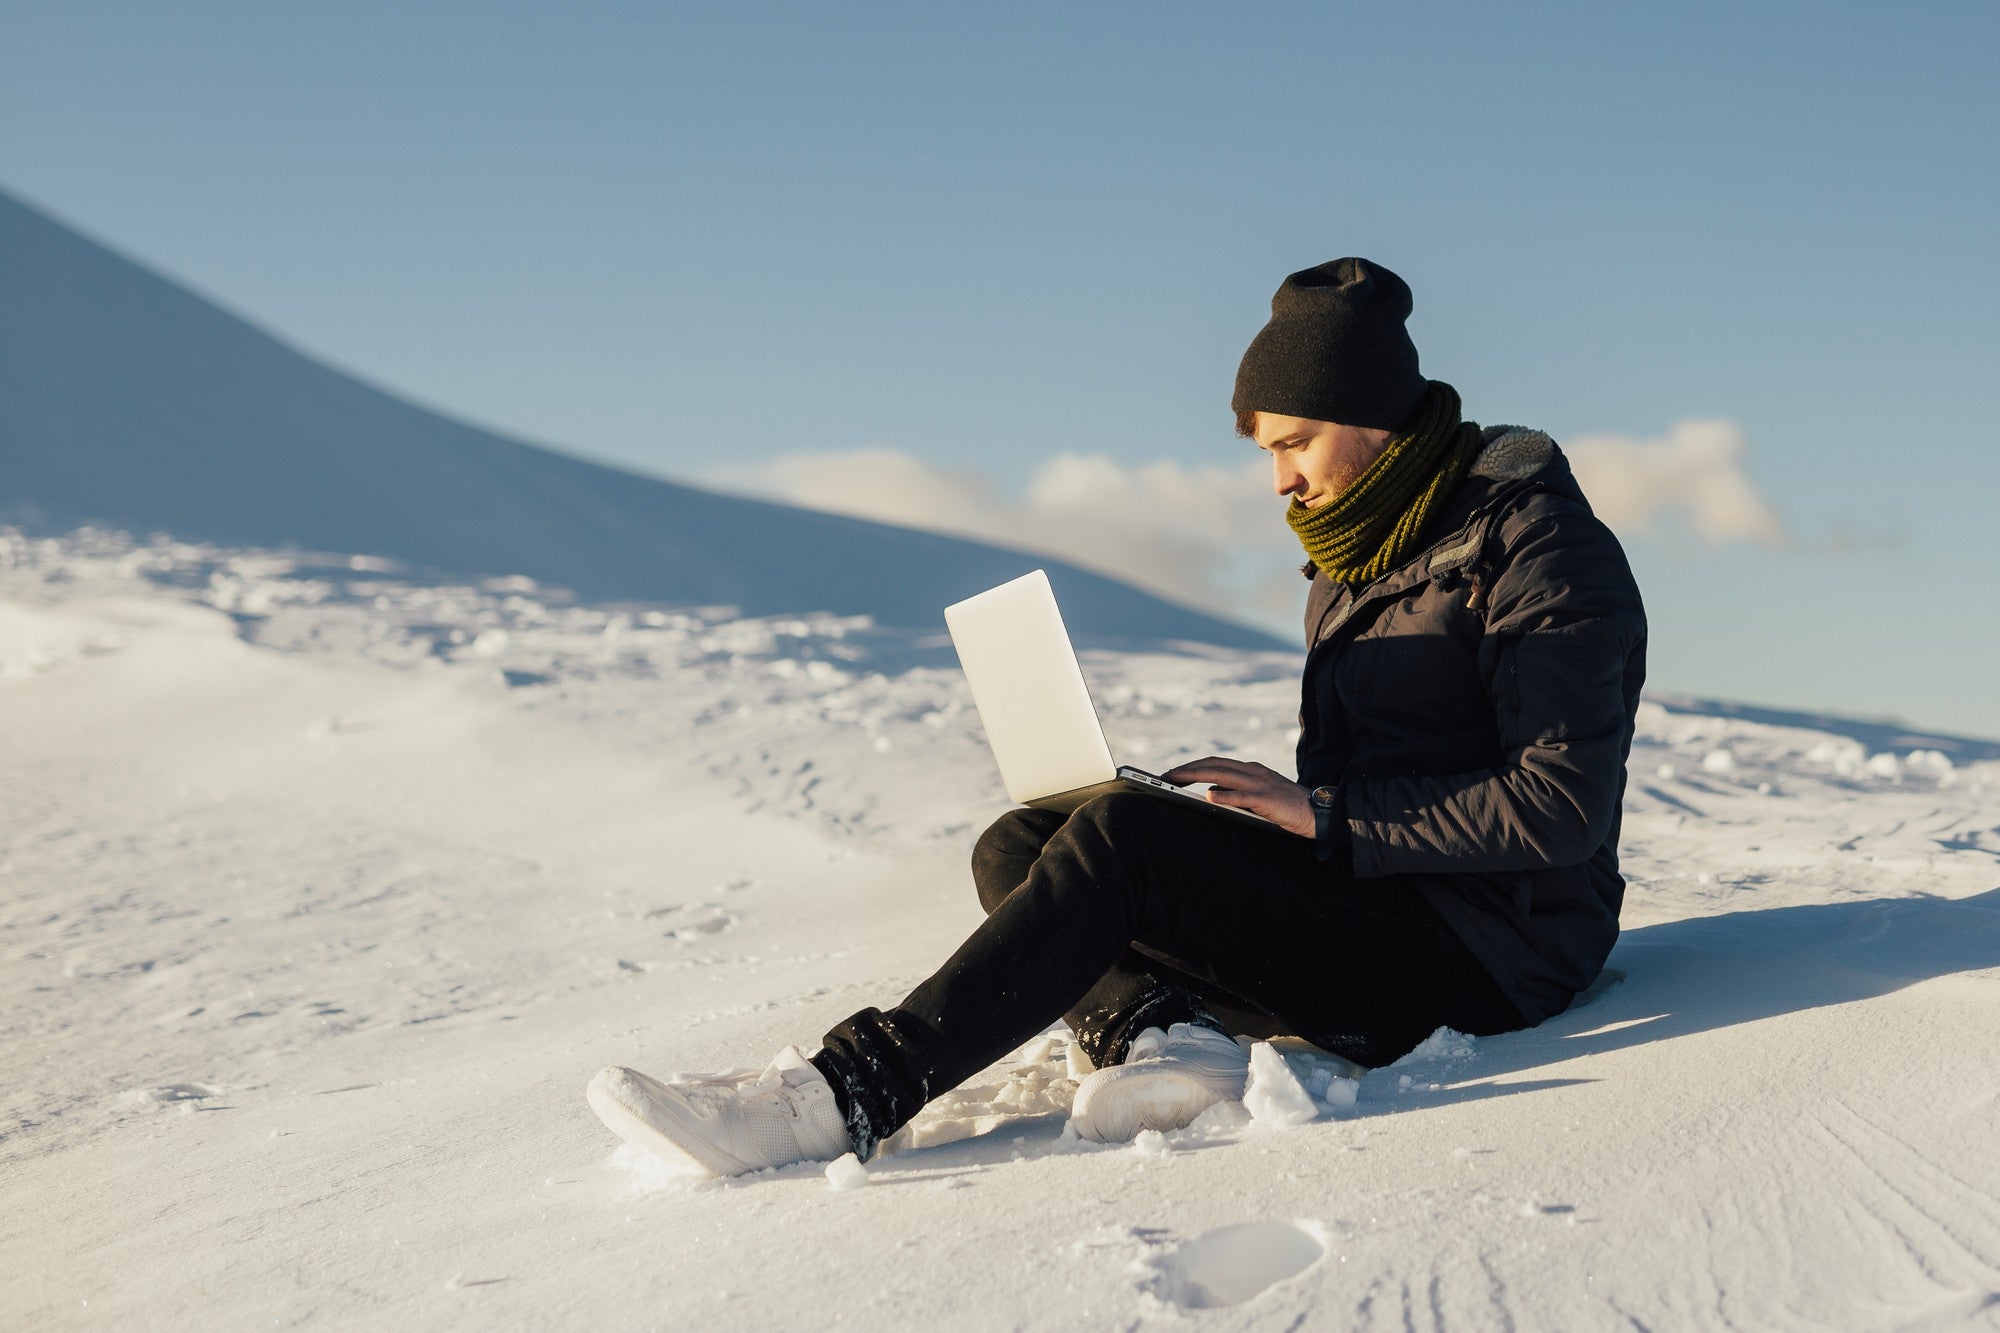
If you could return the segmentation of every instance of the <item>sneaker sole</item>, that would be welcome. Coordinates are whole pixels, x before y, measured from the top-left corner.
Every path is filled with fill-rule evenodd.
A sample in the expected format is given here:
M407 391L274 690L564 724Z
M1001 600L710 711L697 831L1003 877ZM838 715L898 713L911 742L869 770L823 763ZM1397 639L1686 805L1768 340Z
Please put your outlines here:
M1133 1076L1100 1085L1086 1104L1071 1113L1080 1135L1099 1142L1125 1142L1147 1129L1163 1131L1183 1128L1211 1106L1229 1098L1198 1078L1164 1071L1134 1072Z
M695 1124L684 1119L691 1114L682 1098L666 1085L638 1071L613 1065L593 1076L586 1089L586 1101L602 1123L619 1138L673 1166L685 1166L705 1175L726 1177L756 1169L713 1146ZM668 1118L669 1126L656 1125L629 1104L631 1099L642 1100L651 1110Z

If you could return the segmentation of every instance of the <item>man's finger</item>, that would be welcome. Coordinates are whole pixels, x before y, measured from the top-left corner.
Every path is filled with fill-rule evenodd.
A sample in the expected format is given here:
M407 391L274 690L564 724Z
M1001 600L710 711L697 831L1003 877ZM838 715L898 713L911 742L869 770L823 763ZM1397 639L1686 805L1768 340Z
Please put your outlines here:
M1190 782L1211 781L1240 776L1244 772L1253 770L1254 766L1241 761L1219 756L1210 756L1179 765L1160 774L1166 780L1182 784Z

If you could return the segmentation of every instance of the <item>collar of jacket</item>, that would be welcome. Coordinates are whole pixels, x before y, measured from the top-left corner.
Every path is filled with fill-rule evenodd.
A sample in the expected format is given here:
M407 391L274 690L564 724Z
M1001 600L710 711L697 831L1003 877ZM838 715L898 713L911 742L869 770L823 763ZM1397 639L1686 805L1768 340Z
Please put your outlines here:
M1566 461L1546 432L1516 426L1498 425L1483 428L1481 452L1435 525L1437 534L1402 564L1359 588L1333 584L1333 597L1322 611L1311 649L1323 645L1363 607L1397 597L1418 584L1471 562L1481 549L1497 511L1529 485L1578 494ZM1327 580L1325 574L1315 571L1315 582Z

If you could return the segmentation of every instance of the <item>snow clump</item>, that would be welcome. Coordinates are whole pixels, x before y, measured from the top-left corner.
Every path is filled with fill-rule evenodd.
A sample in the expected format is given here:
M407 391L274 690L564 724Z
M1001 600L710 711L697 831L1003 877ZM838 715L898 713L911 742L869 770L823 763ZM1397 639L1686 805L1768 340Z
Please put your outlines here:
M869 1173L852 1151L827 1164L824 1174L831 1189L845 1191L865 1187L869 1182Z
M1319 1059L1308 1056L1301 1060L1290 1060L1293 1071L1308 1094L1330 1111L1336 1113L1352 1110L1357 1103L1360 1084L1357 1078L1343 1076L1332 1066Z
M1468 1058L1474 1053L1474 1038L1447 1027L1441 1027L1405 1055L1393 1062L1394 1067L1438 1060Z
M1243 1102L1256 1123L1276 1127L1296 1125L1316 1119L1320 1106L1300 1083L1282 1054L1270 1042L1257 1042L1251 1046L1249 1076Z
M1956 766L1947 755L1935 749L1917 749L1904 756L1904 767L1909 774L1929 776L1941 787L1950 786L1955 779Z
M1340 1113L1353 1110L1358 1100L1359 1084L1358 1080L1334 1077L1329 1080L1329 1084L1322 1098L1323 1103L1331 1112Z
M1852 777L1860 773L1866 760L1866 748L1860 742L1845 738L1829 737L1813 744L1804 757L1808 763L1831 768L1837 776Z

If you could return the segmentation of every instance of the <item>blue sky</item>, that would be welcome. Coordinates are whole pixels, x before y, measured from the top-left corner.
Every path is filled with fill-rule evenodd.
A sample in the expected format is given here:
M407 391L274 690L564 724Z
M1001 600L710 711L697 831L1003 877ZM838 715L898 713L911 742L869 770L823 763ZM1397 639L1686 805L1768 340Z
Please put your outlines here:
M1621 440L1668 454L1705 429L1740 442L1734 473L1771 520L1704 538L1671 497L1623 529L1652 612L1657 687L2000 735L1993 505L2000 463L1982 392L2000 353L2000 262L1992 255L2000 165L1995 6L724 5L38 4L0 12L0 183L347 369L480 423L649 471L796 498L881 475L880 507L909 516L985 503L1027 533L1078 528L1074 487L1092 485L1103 527L1148 550L1176 539L1177 502L1244 483L1248 444L1231 438L1227 401L1235 363L1285 272L1346 253L1377 258L1411 281L1425 371L1458 385L1473 418L1539 425L1567 443ZM1297 559L1280 545L1242 547L1211 589L1283 621L1251 570ZM1231 511L1188 518L1215 553L1246 521Z

